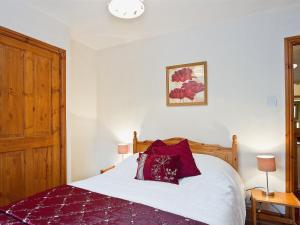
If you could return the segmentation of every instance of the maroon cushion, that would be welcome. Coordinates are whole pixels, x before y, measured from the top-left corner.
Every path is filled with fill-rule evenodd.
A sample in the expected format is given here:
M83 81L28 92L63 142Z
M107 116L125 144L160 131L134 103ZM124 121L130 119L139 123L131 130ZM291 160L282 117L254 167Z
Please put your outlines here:
M142 153L139 153L137 173L135 179L142 180L149 180L165 182L176 184L178 184L179 159L179 156L175 155L150 155Z
M166 145L163 141L159 140L157 140L153 142L147 149L144 153L147 154L153 154L153 147L166 146Z
M201 174L195 163L192 153L189 146L187 138L177 144L173 145L159 146L155 146L151 149L154 154L165 155L178 155L180 159L179 160L179 172L178 177L180 178L199 175Z

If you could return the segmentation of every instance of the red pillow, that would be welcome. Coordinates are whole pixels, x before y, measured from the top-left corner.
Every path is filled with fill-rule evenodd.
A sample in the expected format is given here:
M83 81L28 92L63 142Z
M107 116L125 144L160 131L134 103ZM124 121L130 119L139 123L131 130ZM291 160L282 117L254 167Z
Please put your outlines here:
M135 179L142 180L149 180L165 182L176 184L178 184L179 159L179 156L173 155L150 155L142 153L139 154L138 162L138 166L136 175Z
M159 140L154 141L147 149L144 153L145 154L153 154L153 147L167 146L166 145L163 141L162 141L158 139Z
M151 149L154 154L165 155L178 155L179 157L179 170L178 177L180 178L193 176L200 175L201 173L197 167L195 162L191 151L187 139L186 139L174 145L159 146L155 146Z

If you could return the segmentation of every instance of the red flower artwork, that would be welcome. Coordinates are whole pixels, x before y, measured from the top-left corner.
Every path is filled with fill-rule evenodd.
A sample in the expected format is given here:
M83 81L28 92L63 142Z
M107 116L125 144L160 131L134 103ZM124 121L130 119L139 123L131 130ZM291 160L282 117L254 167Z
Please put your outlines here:
M184 64L180 65L168 66L166 71L167 79L167 106L194 105L207 105L207 62L197 62L199 63Z
M191 80L192 78L192 73L193 73L192 69L188 68L183 68L183 69L175 71L175 72L172 76L172 82L185 82L187 80Z
M195 95L200 92L205 90L205 87L203 83L199 83L195 81L191 80L187 81L189 82L183 83L181 88L176 88L172 90L171 91L169 95L170 98L177 99L182 99L185 97L191 100L194 100Z
M170 98L177 99L183 99L185 96L185 90L181 88L176 88L172 90L171 91L169 95Z
M205 87L203 83L199 83L195 81L190 80L189 82L185 83L184 82L181 88L188 89L189 89L193 92L196 93L200 93L198 92L204 91Z

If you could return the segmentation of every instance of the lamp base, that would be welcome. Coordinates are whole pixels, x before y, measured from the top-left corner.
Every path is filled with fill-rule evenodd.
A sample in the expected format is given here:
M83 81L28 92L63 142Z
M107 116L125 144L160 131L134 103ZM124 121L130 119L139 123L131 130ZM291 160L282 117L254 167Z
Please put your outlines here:
M274 196L275 192L271 190L270 189L268 193L266 190L262 190L263 195L265 196L269 196L270 197Z

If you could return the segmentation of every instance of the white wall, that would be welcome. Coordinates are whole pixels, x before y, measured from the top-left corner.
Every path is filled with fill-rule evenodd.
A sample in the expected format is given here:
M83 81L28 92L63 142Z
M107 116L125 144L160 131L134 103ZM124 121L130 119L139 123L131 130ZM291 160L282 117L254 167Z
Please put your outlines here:
M70 79L70 69L69 65L70 59L70 39L69 30L66 26L42 13L34 9L28 7L22 4L21 2L13 0L1 1L0 14L0 25L26 35L40 40L58 47L65 49L67 53L67 73L66 77L67 81L67 165L68 181L70 181L71 176L71 160L70 123L69 119L70 97L69 87Z
M97 69L96 52L93 50L73 40L71 46L72 51L71 68L72 74L72 78L70 81L71 102L70 115L71 130L72 136L71 135L72 151L72 181L73 181L96 175L99 171L96 143L97 121Z
M133 130L138 130L140 140L146 138L152 139L180 136L207 143L216 143L230 147L232 134L238 134L240 172L247 187L264 185L265 175L256 169L256 154L271 153L276 155L278 169L271 177L271 184L274 190L285 190L285 123L284 100L284 37L300 34L300 6L296 7L272 11L218 24L214 26L206 27L174 33L165 36L139 41L129 44L101 51L98 55L99 70L98 85L98 115L99 119L98 148L100 152L100 167L117 161L116 144L120 142L131 142ZM170 65L195 62L204 60L208 62L208 106L180 107L167 107L165 101L165 67Z
M299 7L250 16L236 21L229 21L209 27L201 27L152 39L144 40L99 52L94 62L95 53L78 43L72 42L72 67L70 67L71 53L71 43L68 28L38 11L11 0L1 2L0 15L0 25L33 37L67 50L67 128L68 180L71 181L71 143L75 157L72 161L73 176L74 180L96 174L99 169L117 161L116 145L121 142L131 142L133 130L137 130L142 138L165 138L175 136L182 136L203 142L230 145L232 133L238 135L241 174L249 187L264 182L264 175L256 170L255 154L269 152L277 155L278 170L270 180L277 190L284 190L284 86L283 37L300 34L300 20ZM209 105L200 107L181 107L167 108L165 102L165 66L207 60L208 62L208 87ZM273 98L277 99L277 106L272 105ZM96 63L100 73L97 77ZM72 81L70 78L72 68Z

